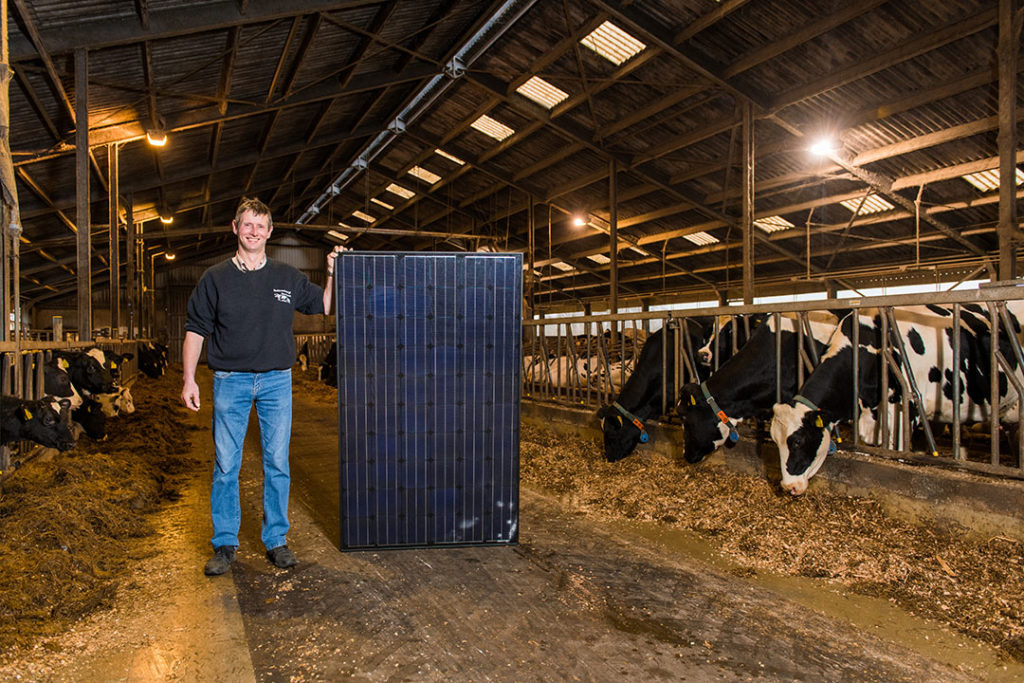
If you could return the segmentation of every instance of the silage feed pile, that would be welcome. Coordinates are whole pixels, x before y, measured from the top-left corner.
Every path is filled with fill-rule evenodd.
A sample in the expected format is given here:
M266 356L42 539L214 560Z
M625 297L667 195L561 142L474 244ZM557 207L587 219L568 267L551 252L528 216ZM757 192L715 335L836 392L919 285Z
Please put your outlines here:
M131 387L137 411L108 420L108 440L97 443L82 435L74 449L65 453L48 452L6 475L0 483L0 651L8 652L31 643L39 636L60 633L77 619L111 603L120 582L128 578L141 550L127 541L153 533L148 518L164 501L176 498L179 481L198 466L189 454L193 428L185 425L178 402L166 397L175 395L180 388L170 374L156 381L142 377Z
M970 636L994 644L1015 659L1024 661L1024 544L1007 537L967 538L963 530L913 524L888 516L875 500L814 491L797 499L782 492L777 483L731 471L720 465L685 466L657 454L638 454L616 463L606 463L598 440L568 439L554 432L524 425L521 434L521 475L523 482L560 495L579 511L612 518L651 521L695 532L713 541L720 552L746 573L763 572L817 578L861 594L886 598L915 614L932 618Z

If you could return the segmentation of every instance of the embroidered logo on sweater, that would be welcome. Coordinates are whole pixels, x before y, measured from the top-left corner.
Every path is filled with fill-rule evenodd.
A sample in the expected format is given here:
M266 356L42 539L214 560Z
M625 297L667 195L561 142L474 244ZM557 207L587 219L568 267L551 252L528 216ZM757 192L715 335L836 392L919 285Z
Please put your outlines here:
M276 300L280 302L287 303L291 303L292 299L291 298L292 295L290 290L280 289L274 289L273 294Z

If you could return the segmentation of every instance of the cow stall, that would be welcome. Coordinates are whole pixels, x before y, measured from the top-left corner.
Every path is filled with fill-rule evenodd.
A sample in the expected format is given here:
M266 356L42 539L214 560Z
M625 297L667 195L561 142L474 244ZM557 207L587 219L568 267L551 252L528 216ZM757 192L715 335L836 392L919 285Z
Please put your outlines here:
M782 395L787 382L799 389L814 372L827 348L829 328L813 317L832 314L835 321L852 311L862 318L870 310L871 320L850 326L848 344L860 350L871 348L870 360L885 370L866 377L863 353L853 354L842 375L837 375L826 393L846 392L852 414L834 422L830 450L866 449L882 458L914 458L916 462L1016 478L1024 472L1024 443L1019 425L1019 397L1024 394L1020 337L1022 292L1015 286L992 286L970 291L817 301L784 305L731 306L706 309L533 320L524 322L524 397L530 400L593 411L618 401L624 410L669 430L681 427L680 400L695 405L708 402L707 387L728 358L742 348L735 335L719 338L730 325L751 335L750 325L791 326L793 359L783 358L782 335L774 335L774 346L747 360L748 368L770 373L754 382L761 391L770 383L771 404L758 406L761 411L800 394ZM620 333L618 345L610 344L603 328L652 329L669 339L645 365L657 387L658 399L648 408L615 400L624 395L634 401L647 390L630 391L629 379L637 371L642 347L628 353ZM694 335L674 332L695 317L715 315L713 327L704 334L716 346L709 363L700 363ZM626 385L607 381L608 374L591 370L622 360ZM933 316L931 341L921 339L914 316ZM870 390L886 398L885 409L865 405L865 382L873 383ZM738 437L728 412L720 422L734 442ZM871 435L866 440L864 430L848 428L871 421ZM693 396L680 393L689 384L704 388ZM722 316L736 316L736 321L723 321ZM568 380L558 372L569 368ZM877 342L859 336L871 333ZM912 360L910 371L902 359Z

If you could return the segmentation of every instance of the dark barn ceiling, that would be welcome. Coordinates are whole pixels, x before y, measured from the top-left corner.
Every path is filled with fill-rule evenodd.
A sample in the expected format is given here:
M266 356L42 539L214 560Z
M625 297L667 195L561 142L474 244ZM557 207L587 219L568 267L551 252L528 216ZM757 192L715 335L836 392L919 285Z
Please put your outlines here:
M543 306L602 304L609 292L610 170L616 168L619 297L658 300L736 295L742 279L741 236L744 110L753 114L755 219L783 220L792 227L754 230L754 272L760 294L924 273L954 278L996 260L999 191L977 189L961 177L998 166L997 3L992 1L846 0L548 0L485 3L457 0L317 2L313 0L11 0L11 140L22 218L22 295L32 304L73 292L76 266L75 51L87 54L94 282L106 281L108 147L118 146L120 195L144 224L147 250L178 254L170 267L231 250L230 218L241 195L256 195L271 205L279 231L325 248L340 241L325 231L334 226L358 249L519 250L533 255L536 278L527 283ZM636 55L617 65L580 41L608 21L645 45ZM516 91L535 75L564 92L566 99L548 109ZM515 131L501 142L471 126L484 114ZM810 142L827 133L840 142L831 159L809 154ZM162 123L170 140L161 150L147 145L144 132ZM154 220L159 212L174 213L170 227ZM415 177L413 168L427 169L440 179ZM881 188L882 210L868 214Z

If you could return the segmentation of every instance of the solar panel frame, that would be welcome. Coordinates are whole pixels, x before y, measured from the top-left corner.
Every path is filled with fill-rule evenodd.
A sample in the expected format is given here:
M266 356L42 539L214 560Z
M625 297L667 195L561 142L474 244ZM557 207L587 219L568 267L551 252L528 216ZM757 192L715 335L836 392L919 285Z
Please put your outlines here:
M391 252L343 252L336 264L337 356L340 549L351 550L514 544L518 542L522 268L522 254Z

